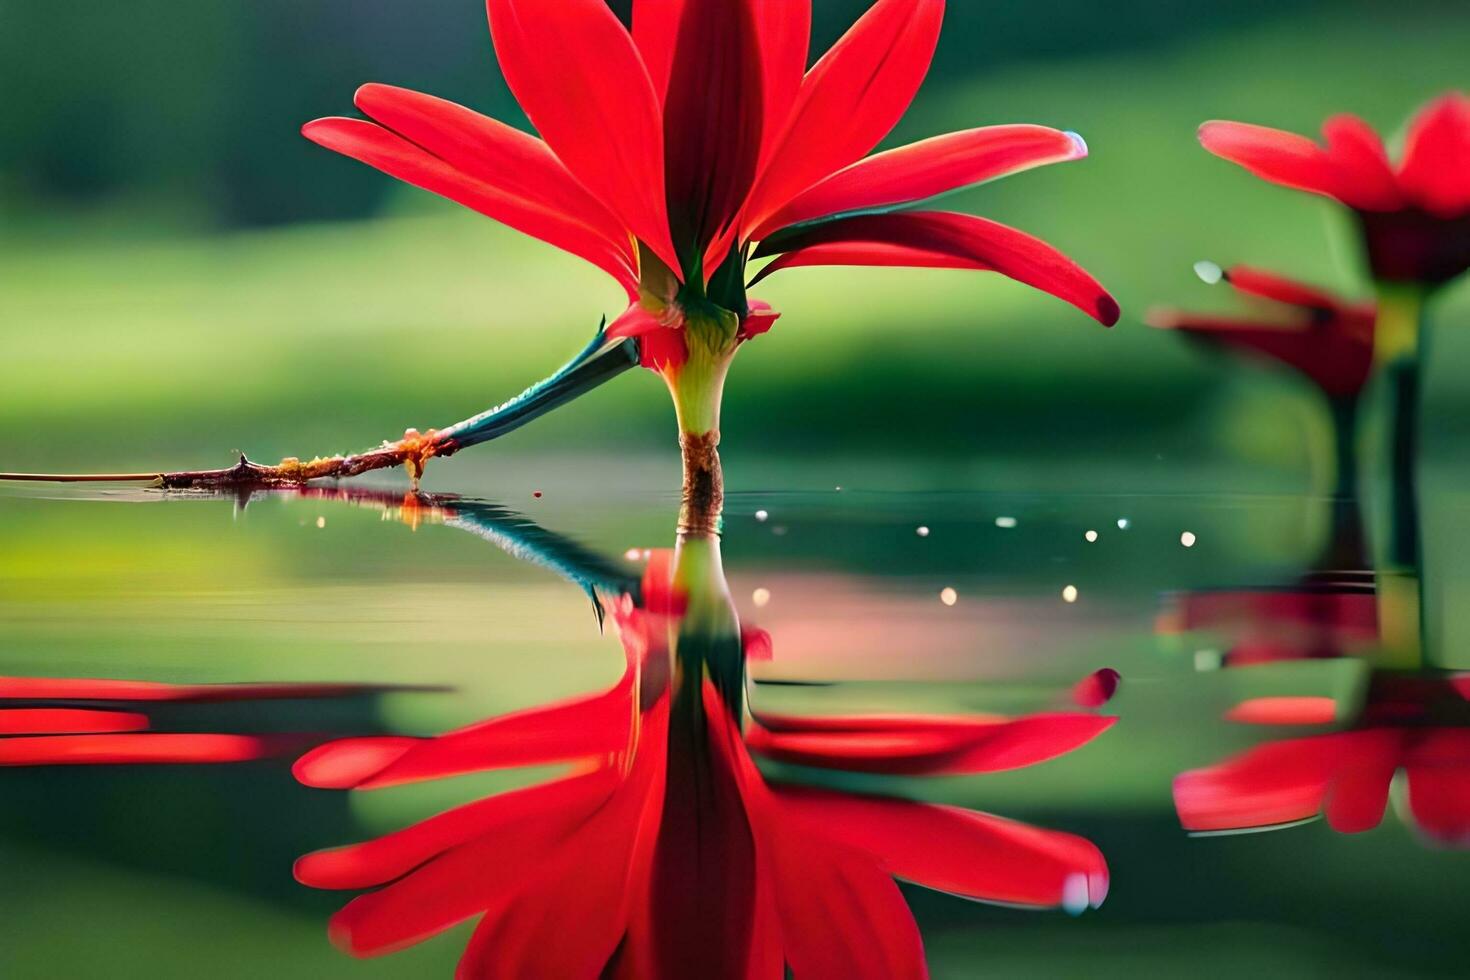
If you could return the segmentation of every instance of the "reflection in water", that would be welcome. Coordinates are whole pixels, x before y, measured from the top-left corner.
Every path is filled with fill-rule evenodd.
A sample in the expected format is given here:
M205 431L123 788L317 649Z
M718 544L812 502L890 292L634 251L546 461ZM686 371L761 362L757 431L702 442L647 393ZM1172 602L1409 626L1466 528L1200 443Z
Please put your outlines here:
M1381 823L1395 775L1403 771L1407 817L1428 839L1440 844L1470 846L1470 676L1438 671L1432 647L1420 639L1419 574L1380 574L1375 592L1372 578L1341 573L1334 579L1312 574L1299 587L1277 590L1196 593L1178 597L1163 621L1168 629L1222 631L1231 639L1220 666L1261 668L1292 660L1353 658L1362 675L1351 697L1343 699L1324 694L1254 697L1233 706L1225 716L1232 722L1278 726L1338 726L1338 730L1268 742L1217 764L1180 774L1173 790L1180 821L1187 830L1208 834L1283 827L1323 815L1332 830L1349 833L1371 830Z
M307 732L235 733L191 730L211 724L207 710L196 721L188 707L226 704L257 705L265 702L333 698L375 693L386 689L360 685L326 684L225 684L181 685L132 680L64 678L0 677L0 766L242 762L299 752L327 736Z
M1077 911L1103 902L1109 877L1101 852L1084 839L960 808L769 781L755 766L755 755L820 769L916 775L1016 769L1064 754L1092 739L1114 721L1088 712L1056 712L1028 717L748 717L745 661L771 655L771 637L740 626L723 577L718 537L682 534L674 550L650 552L642 577L617 576L601 561L499 509L466 501L442 501L432 518L476 531L513 554L549 565L590 590L605 606L627 657L624 676L606 692L487 720L434 738L356 738L327 743L301 758L294 771L308 786L363 790L513 766L560 763L570 768L560 779L476 801L377 839L304 856L295 868L299 881L320 888L377 889L353 900L332 919L333 939L358 956L401 949L476 915L482 916L461 962L461 975L781 976L787 967L798 977L918 976L925 972L921 940L895 878L975 900ZM1117 686L1116 673L1105 670L1082 681L1074 695L1079 702L1101 705Z

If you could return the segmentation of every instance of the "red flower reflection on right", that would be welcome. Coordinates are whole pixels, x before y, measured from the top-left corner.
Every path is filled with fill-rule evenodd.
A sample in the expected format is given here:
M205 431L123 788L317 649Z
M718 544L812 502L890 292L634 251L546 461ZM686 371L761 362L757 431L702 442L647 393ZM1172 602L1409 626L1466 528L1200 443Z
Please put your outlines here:
M1310 819L1322 814L1333 829L1347 834L1377 828L1384 814L1392 780L1400 770L1405 773L1407 811L1415 826L1430 840L1447 845L1470 847L1470 675L1432 677L1374 674L1364 706L1348 730L1269 742L1214 766L1182 773L1174 783L1174 799L1183 826L1193 832L1224 832L1267 828ZM1307 700L1270 698L1247 702L1231 712L1237 720L1311 724L1332 720L1306 712L1293 719L1286 703Z

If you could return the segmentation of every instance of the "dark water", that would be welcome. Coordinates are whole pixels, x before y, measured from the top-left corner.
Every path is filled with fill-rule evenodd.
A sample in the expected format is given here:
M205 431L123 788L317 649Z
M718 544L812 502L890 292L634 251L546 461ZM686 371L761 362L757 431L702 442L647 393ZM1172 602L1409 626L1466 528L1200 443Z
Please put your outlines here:
M730 494L723 540L675 541L673 502L662 496L601 497L585 481L556 479L495 501L368 491L254 495L249 501L143 492L15 493L0 498L0 725L0 872L0 975L20 977L440 977L481 955L563 976L613 969L705 976L786 959L812 975L904 975L923 954L934 976L1335 975L1458 974L1470 949L1462 918L1470 884L1470 756L1470 621L1461 613L1470 569L1461 540L1470 506L1451 474L1430 474L1423 517L1428 548L1418 588L1425 643L1412 655L1381 640L1404 605L1384 603L1332 501L1292 494L1146 493L876 493L857 488ZM311 852L381 838L375 846L294 862Z

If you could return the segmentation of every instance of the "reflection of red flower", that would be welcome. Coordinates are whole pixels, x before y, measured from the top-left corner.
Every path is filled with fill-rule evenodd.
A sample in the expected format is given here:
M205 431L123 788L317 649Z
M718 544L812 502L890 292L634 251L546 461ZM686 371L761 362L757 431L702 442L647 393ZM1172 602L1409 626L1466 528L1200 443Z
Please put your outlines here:
M1266 356L1291 366L1315 382L1330 398L1355 397L1366 383L1372 366L1375 304L1343 301L1331 294L1251 267L1237 266L1223 273L1223 278L1247 297L1264 300L1262 316L1236 317L1161 310L1150 313L1150 325L1180 331L1228 347Z
M921 941L894 878L977 899L1026 905L1080 908L1101 902L1107 887L1107 868L1096 847L1083 839L953 807L768 783L755 768L736 720L710 677L669 675L669 636L683 608L668 586L668 557L659 555L644 578L641 607L623 599L611 606L630 665L622 681L607 693L499 718L433 739L354 739L328 744L301 758L295 772L310 785L366 788L520 764L569 762L575 769L564 779L470 803L376 840L305 856L297 865L297 879L318 888L372 888L333 917L332 936L356 955L375 955L412 944L475 915L483 915L459 968L463 978L536 972L547 976L779 976L788 964L796 977L887 977L924 975ZM753 727L749 748L809 765L886 772L986 771L1025 765L1069 751L1111 723L1089 715L1002 719L845 719L804 726L793 720Z
M1237 122L1206 122L1198 135L1205 148L1269 181L1333 198L1354 210L1363 228L1370 266L1378 279L1438 284L1454 278L1470 267L1470 96L1452 91L1422 108L1409 125L1402 161L1393 167L1378 136L1361 119L1350 115L1334 116L1323 125L1324 145L1291 133Z
M1361 832L1377 826L1383 817L1392 777L1401 769L1406 773L1408 809L1416 825L1433 841L1470 846L1470 675L1443 679L1380 674L1371 683L1365 706L1350 730L1268 743L1214 766L1183 773L1175 779L1174 796L1181 823L1190 831L1213 832L1263 828L1296 822L1324 814L1331 828L1343 832ZM1241 720L1265 720L1274 724L1319 723L1326 719L1306 713L1293 719L1288 711L1255 712L1250 702L1236 711ZM1309 699L1258 699L1304 701Z
M356 693L365 689L350 685L301 684L177 685L144 681L63 678L0 677L0 766L149 763L213 763L246 761L297 751L314 739L310 736L285 734L258 735L156 731L146 709L163 704L208 703L330 697Z
M1376 596L1371 590L1322 587L1266 590L1222 590L1184 593L1173 597L1171 606L1159 617L1159 633L1178 633L1199 630L1222 632L1229 644L1221 666L1234 667L1288 660L1339 657L1377 642L1378 620Z
M838 264L943 266L994 270L1059 296L1108 324L1117 318L1117 305L1085 271L1040 240L978 217L938 212L875 214L1031 167L1085 156L1085 146L1073 135L1039 126L992 127L951 134L862 159L900 119L927 71L939 33L943 0L881 0L807 73L810 1L704 3L637 1L630 33L601 0L488 0L491 35L503 75L540 139L438 98L378 84L361 87L355 102L374 121L330 117L306 124L306 137L588 260L617 279L633 304L608 335L652 334L644 356L660 365L683 358L684 317L709 300L740 317L740 340L768 329L776 314L745 299L747 246L759 238L782 265ZM819 219L823 230L779 239L783 230Z

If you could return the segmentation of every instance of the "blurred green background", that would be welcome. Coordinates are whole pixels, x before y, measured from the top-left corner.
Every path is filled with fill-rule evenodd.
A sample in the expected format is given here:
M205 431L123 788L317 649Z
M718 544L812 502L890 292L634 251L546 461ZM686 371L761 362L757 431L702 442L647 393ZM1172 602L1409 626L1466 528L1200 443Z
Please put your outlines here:
M1110 904L1078 922L911 893L940 976L1169 974L1416 975L1463 962L1463 856L1428 850L1393 813L1374 834L1348 839L1319 825L1274 835L1191 842L1180 833L1168 797L1171 776L1257 740L1216 723L1238 678L1196 678L1186 653L1160 649L1151 629L1159 591L1288 579L1316 554L1322 529L1315 502L1283 493L1316 489L1325 420L1310 388L1283 372L1214 359L1141 322L1152 304L1225 309L1231 298L1194 278L1192 261L1251 262L1363 296L1367 289L1347 224L1328 204L1268 186L1201 151L1192 134L1204 118L1237 118L1310 132L1332 111L1355 111L1389 134L1435 92L1470 85L1470 8L1461 2L1065 0L1002 4L954 0L932 76L889 145L983 123L1038 122L1081 131L1092 157L981 187L946 203L1016 225L1068 251L1115 292L1125 316L1108 332L1060 302L989 274L901 270L793 270L756 291L786 315L740 354L726 392L723 447L732 494L726 549L737 599L780 575L810 574L811 590L912 602L892 627L898 645L933 625L940 585L958 585L974 641L972 671L929 703L967 709L1006 695L1029 711L1083 672L1108 662L1128 677L1116 737L1034 773L944 784L941 797L1092 836L1115 868ZM139 0L126 4L0 1L0 470L145 469L223 465L237 447L263 459L360 449L412 426L444 425L506 398L578 350L622 296L590 266L302 140L302 121L350 111L353 88L369 79L419 88L524 124L498 76L477 0ZM605 684L617 667L616 644L596 636L582 596L458 533L379 526L376 513L314 503L105 505L0 497L0 607L6 672L140 675L169 680L323 679L457 683L460 694L362 703L355 723L428 731ZM382 831L444 802L433 795L350 804L294 787L279 763L245 772L10 773L0 845L0 975L260 976L414 976L446 974L462 946L452 938L369 965L347 961L324 942L322 921L338 899L294 887L285 871L301 851ZM496 444L432 465L429 485L513 500L609 553L666 543L678 463L663 385L639 371ZM1458 284L1436 306L1430 417L1441 448L1470 435L1470 284ZM1466 595L1464 470L1437 476L1429 562L1446 595ZM991 498L759 495L760 487L831 491L983 487ZM866 4L819 0L814 51L821 51ZM1024 626L1007 681L991 614L987 599ZM1080 530L1134 519L1140 536L1085 554ZM1054 612L1061 585L1076 582L1085 596L1066 623ZM1019 514L1028 535L1000 537L997 513ZM768 623L785 655L779 592ZM1470 649L1470 622L1455 621L1456 649ZM1201 534L1196 550L1177 547L1181 526ZM935 526L925 552L911 528ZM781 519L756 526L758 505Z
M499 401L552 370L621 305L617 287L581 262L304 141L297 127L314 116L350 112L354 87L369 79L417 87L523 124L496 71L479 2L411 4L386 0L230 0L102 5L0 0L0 333L0 469L189 467L221 464L236 447L263 458L360 449L412 426L444 425ZM1452 2L1127 3L1055 0L1029 4L952 4L934 71L890 144L977 124L1030 121L1079 130L1092 146L1089 160L1016 175L948 202L1041 235L1081 261L1121 299L1124 320L1108 332L1056 300L988 274L901 270L798 270L775 277L757 291L786 314L775 330L742 351L727 390L724 434L729 451L798 456L819 440L832 453L1035 461L1087 453L1129 473L1142 464L1223 465L1244 482L1297 479L1319 408L1296 378L1212 360L1140 322L1153 303L1226 308L1231 298L1196 281L1194 259L1257 263L1358 295L1366 289L1345 221L1327 203L1265 185L1199 149L1193 129L1207 117L1240 118L1310 132L1328 113L1351 109L1391 134L1426 97L1470 82L1470 7ZM672 417L659 381L640 372L506 440L501 452L623 451L672 445ZM1439 303L1431 388L1439 424L1462 436L1470 339L1458 326L1470 309L1470 287L1460 284ZM814 52L823 49L865 4L819 1Z

